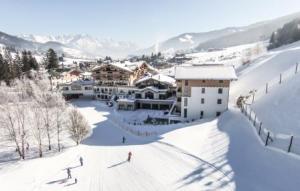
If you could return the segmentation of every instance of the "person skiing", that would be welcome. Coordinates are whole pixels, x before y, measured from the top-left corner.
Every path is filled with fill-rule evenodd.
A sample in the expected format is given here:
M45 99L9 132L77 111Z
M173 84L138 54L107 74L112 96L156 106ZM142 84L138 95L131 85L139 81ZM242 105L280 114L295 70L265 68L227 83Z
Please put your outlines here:
M127 161L130 162L132 154L131 152L128 153L128 157Z
M77 184L77 178L75 178L75 184Z
M124 144L126 141L126 139L124 135L122 138L122 143Z
M79 158L80 164L82 167L83 165L83 158L81 157Z
M71 173L71 172L70 168L67 168L67 171L68 179L71 179L72 178Z

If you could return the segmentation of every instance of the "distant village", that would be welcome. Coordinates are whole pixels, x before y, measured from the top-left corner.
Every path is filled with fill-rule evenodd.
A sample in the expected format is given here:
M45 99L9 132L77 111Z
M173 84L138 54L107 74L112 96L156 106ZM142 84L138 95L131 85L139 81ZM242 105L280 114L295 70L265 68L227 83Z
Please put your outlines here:
M74 66L61 73L59 78L53 79L52 83L59 89L67 100L71 99L75 99L83 97L96 100L105 101L109 107L114 107L119 110L125 110L130 111L142 109L155 110L162 110L171 123L194 120L210 117L217 117L228 108L230 82L237 79L233 66L218 64L182 64L186 61L191 59L186 58L184 54L179 54L168 60L163 59L160 54L156 55L149 57L136 57L123 61L114 61L109 57L96 62L92 62L74 63ZM61 69L66 69L63 65L63 58L60 58L61 63ZM171 61L173 65L168 65Z

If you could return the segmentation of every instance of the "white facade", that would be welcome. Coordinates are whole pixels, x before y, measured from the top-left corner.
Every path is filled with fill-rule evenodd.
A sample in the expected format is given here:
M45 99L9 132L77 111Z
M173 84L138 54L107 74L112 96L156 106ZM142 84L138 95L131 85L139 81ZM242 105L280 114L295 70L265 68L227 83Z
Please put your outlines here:
M181 106L181 117L185 119L198 119L211 117L215 117L219 115L223 112L227 110L228 106L229 91L229 87L191 87L191 96L189 97L182 97ZM185 114L186 111L186 116Z
M79 80L68 84L63 84L59 85L59 89L61 90L63 95L76 95L89 96L93 96L94 94L93 88L94 84L94 82L92 81L83 81Z
M127 97L132 95L134 98L134 94L137 89L137 88L130 86L95 86L94 89L94 94L96 99L103 100L110 100L114 95L119 97L120 98L127 98Z

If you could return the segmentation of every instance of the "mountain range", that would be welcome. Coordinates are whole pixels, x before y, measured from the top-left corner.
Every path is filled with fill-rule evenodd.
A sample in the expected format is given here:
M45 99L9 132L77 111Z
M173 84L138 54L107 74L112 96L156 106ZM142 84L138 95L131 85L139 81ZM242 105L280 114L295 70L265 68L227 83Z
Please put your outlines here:
M268 40L273 32L282 27L286 23L298 18L300 18L300 12L296 13L274 19L260 22L252 24L247 26L237 27L231 27L223 29L208 32L194 33L184 33L172 38L154 45L148 48L139 51L138 54L148 54L152 52L165 52L188 51L192 50L197 51L212 49L217 49L246 44L262 41Z
M151 54L152 52L173 53L178 52L199 51L211 49L217 49L268 40L273 32L284 25L286 23L300 17L300 12L274 19L252 24L248 26L236 27L231 27L207 32L193 33L184 33L156 44L148 48L141 49L134 43L122 41L116 41L112 39L99 39L86 34L53 36L47 35L43 35L23 34L15 36L0 32L0 45L14 47L19 50L26 49L39 53L44 53L48 48L53 48L60 54L64 53L66 56L80 58L93 58L109 56L116 58L122 58L131 55Z

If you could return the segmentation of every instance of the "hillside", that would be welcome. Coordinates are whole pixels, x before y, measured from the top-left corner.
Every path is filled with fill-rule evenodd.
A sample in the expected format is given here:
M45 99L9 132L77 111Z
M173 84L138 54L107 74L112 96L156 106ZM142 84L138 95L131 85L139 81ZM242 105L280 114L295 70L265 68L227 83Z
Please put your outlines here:
M139 54L149 54L152 52L158 52L156 51L166 52L185 51L199 51L211 49L220 49L239 45L255 43L255 42L269 40L271 34L286 23L291 21L296 18L300 18L300 12L274 19L252 24L247 26L237 27L231 27L223 29L213 31L198 33L184 33L179 35L175 37L170 38L165 41L161 42L150 47L137 52Z
M226 35L226 36L213 39L199 44L196 48L196 50L199 50L213 48L223 48L233 46L237 46L237 45L253 43L258 41L269 40L272 33L285 24L297 18L300 18L300 13L296 13L290 15L278 18L273 20L265 21L257 23L244 27L241 28L241 30L233 34Z
M240 29L238 28L227 28L219 30L218 30L200 33L187 33L181 34L175 37L173 37L163 42L161 42L149 48L142 50L138 51L139 54L148 54L154 52L160 51L167 52L173 52L181 50L190 50L194 48L199 44L215 38L222 37L236 32Z

